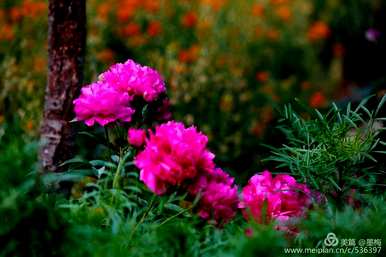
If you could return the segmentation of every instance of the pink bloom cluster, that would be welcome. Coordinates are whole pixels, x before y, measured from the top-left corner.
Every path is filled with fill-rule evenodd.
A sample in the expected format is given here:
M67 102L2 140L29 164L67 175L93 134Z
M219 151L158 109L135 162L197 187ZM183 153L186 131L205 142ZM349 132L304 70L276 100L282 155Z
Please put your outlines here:
M201 198L198 207L198 215L204 219L212 219L219 223L226 223L232 219L236 214L239 200L238 195L237 188L234 184L234 179L222 170L218 168L215 168L209 173L201 175L193 185L188 188L188 190L192 195L201 194Z
M155 100L158 96L166 90L164 82L160 74L155 70L151 68L146 66L142 66L129 59L124 63L118 63L110 67L110 69L100 75L99 79L109 84L113 87L119 91L123 92L127 92L131 95L140 96L144 98L148 102Z
M140 129L130 128L128 131L128 143L136 147L140 147L145 143L146 137L146 132L144 129Z
M131 102L136 95L142 97L148 102L156 99L161 93L165 92L165 86L161 76L158 72L148 67L137 64L133 60L128 60L123 64L119 63L114 65L107 71L100 75L100 80L97 82L82 88L81 95L73 102L75 106L74 110L76 115L77 120L85 122L87 126L92 126L96 122L103 126L111 122L118 120L126 122L131 121L131 117L135 110L130 107Z
M245 186L242 192L242 200L239 206L244 209L243 214L247 219L251 215L258 223L268 222L275 220L282 224L287 223L291 218L302 217L305 213L306 208L311 205L311 190L304 184L297 183L295 179L291 176L283 174L275 176L274 179L269 171L264 171L263 173L254 175L249 181L247 186Z
M131 121L131 117L134 112L134 109L130 108L129 104L133 97L126 93L120 93L103 83L98 82L82 88L80 97L74 100L75 109L74 109L77 119L85 121L85 125L92 126L96 122L103 126L118 119L122 121L129 122Z
M135 159L135 164L140 170L140 178L147 186L150 190L159 195L163 194L171 187L177 186L188 191L189 195L194 197L200 194L200 200L198 204L198 212L199 216L205 219L214 219L218 224L227 222L236 215L238 200L237 187L233 185L234 180L228 175L220 169L216 169L213 161L214 155L206 148L208 140L206 136L199 132L193 127L186 128L181 122L170 121L170 122L157 126L154 133L151 133L144 150L137 155Z
M185 180L195 178L199 173L212 170L214 167L213 159L214 155L206 149L207 137L199 132L193 127L185 128L183 124L178 122L171 121L157 126L154 133L150 134L150 137L143 151L136 156L135 161L136 166L140 169L140 179L155 193L159 195L165 193L169 186L181 185Z

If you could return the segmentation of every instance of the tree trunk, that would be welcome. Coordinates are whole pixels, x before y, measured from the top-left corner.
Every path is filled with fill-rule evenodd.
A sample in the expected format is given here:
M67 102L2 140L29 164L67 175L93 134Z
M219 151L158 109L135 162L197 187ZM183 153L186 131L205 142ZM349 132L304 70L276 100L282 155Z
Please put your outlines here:
M60 163L69 158L74 154L74 132L69 121L74 118L72 101L78 96L82 81L86 34L86 19L85 0L49 0L48 23L48 72L43 119L41 131L41 147L39 155L43 171L57 171Z

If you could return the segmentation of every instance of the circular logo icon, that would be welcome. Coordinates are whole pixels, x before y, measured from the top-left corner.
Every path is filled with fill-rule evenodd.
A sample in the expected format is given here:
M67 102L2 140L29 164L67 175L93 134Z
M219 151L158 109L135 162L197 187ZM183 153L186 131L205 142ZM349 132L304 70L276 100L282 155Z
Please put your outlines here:
M366 245L366 240L364 239L360 239L358 242L359 246L363 247L364 246Z
M324 240L324 245L327 246L334 246L334 247L338 245L339 241L335 234L331 232L330 233L329 232Z

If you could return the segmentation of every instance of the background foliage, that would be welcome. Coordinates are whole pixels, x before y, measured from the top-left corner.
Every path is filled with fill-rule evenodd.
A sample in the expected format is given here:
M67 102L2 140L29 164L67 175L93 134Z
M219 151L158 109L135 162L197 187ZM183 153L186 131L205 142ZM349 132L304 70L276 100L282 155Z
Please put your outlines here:
M380 92L384 79L385 58L384 25L380 17L385 8L383 1L347 1L343 9L339 0L317 1L287 0L235 1L218 0L182 1L93 0L87 2L88 20L88 48L85 83L95 80L95 76L113 63L131 58L158 69L167 81L176 118L197 126L210 136L211 149L218 153L217 160L230 167L240 167L244 170L252 170L262 166L258 161L264 154L263 148L257 146L261 142L270 143L274 141L269 129L276 118L275 108L291 101L296 97L311 107L324 108L332 98L346 100L343 96L359 99L371 92ZM20 121L17 125L28 135L36 135L39 127L46 74L47 2L35 0L15 1L4 0L0 5L0 21L3 25L0 39L1 89L0 123L13 123L14 115L18 116ZM381 34L374 40L366 38L367 30L374 28Z

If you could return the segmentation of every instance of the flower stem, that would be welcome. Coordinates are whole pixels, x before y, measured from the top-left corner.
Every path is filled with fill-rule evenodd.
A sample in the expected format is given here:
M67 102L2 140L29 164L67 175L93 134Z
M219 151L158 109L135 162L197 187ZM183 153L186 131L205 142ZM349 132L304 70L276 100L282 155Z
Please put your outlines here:
M194 206L193 205L188 208L181 211L174 215L169 217L166 219L161 223L157 226L157 228L162 226L163 225L167 223L171 220L184 213L191 210L191 208L192 210Z
M129 238L129 241L131 241L131 239L133 236L139 225L141 225L145 220L150 211L152 210L154 201L155 200L155 196L153 196L148 207L142 216L139 222L135 224L135 225L130 234L128 238Z
M121 148L120 150L120 153L118 166L115 173L113 181L113 189L115 189L119 188L119 182L121 177L122 169L124 166L125 160L124 156L124 152Z

